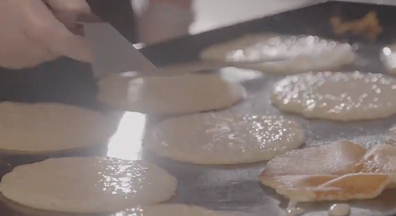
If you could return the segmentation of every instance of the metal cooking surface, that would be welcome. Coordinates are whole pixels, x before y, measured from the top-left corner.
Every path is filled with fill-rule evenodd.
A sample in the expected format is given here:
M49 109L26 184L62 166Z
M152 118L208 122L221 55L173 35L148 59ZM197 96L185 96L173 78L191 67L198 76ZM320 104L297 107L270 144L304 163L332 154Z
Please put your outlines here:
M125 113L121 120L117 135L109 142L107 151L89 152L93 155L104 155L129 159L146 159L164 168L178 179L178 194L167 203L183 203L202 206L212 209L231 211L239 211L242 215L273 216L281 216L285 214L284 210L288 201L276 194L274 190L261 185L258 180L258 176L265 167L265 162L252 164L229 166L203 166L177 162L157 157L150 153L140 150L144 144L144 135L150 133L150 127L158 121L157 119L137 113ZM342 123L304 119L298 116L281 113L269 103L270 88L274 82L282 78L284 76L265 75L256 71L231 68L224 68L216 73L231 81L243 83L249 94L247 99L230 110L236 113L283 115L298 121L306 128L308 140L306 146L318 145L323 139L325 144L333 140L342 139L349 139L368 147L380 142L388 141L386 133L391 125L396 122L396 117L372 121L348 123ZM376 216L389 215L396 210L395 204L396 196L393 191L388 191L378 199L352 203L352 216ZM1 205L2 209L14 209L9 213L22 212L26 215L68 215L62 214L47 213L19 206L6 201ZM315 204L311 203L302 205L309 213L305 215L327 215L327 210L333 202Z
M287 206L287 200L283 199L272 190L260 185L257 177L265 167L265 163L230 166L204 166L194 165L158 158L147 152L141 150L145 134L150 133L150 128L158 119L137 113L127 113L122 115L115 115L115 120L121 119L117 134L104 149L98 149L62 155L104 155L128 159L147 159L164 168L178 179L178 194L167 203L183 203L203 206L212 209L238 211L241 215L274 216L286 215L283 209ZM298 35L306 33L307 29L320 36L334 38L328 29L328 16L337 13L342 15L353 9L364 15L373 6L345 3L328 3L310 8L283 14L195 36L180 39L157 45L143 50L146 55L159 65L165 65L177 62L190 61L196 59L200 50L206 46L251 32L268 31ZM315 145L323 141L328 142L339 139L349 139L368 147L381 142L388 142L389 138L385 134L392 124L396 123L396 117L379 120L360 122L342 123L314 120L307 120L295 115L283 114L302 123L307 131L307 146ZM265 75L256 71L231 68L224 68L214 72L234 82L240 82L247 90L249 94L247 99L231 109L233 112L253 114L268 114L281 115L279 111L270 104L269 97L271 85L285 76ZM364 72L385 72L378 58L380 48L396 37L390 27L383 26L385 33L377 44L369 44L364 41L347 38L341 38L357 44L360 57L353 66L343 69L345 71L360 70ZM386 191L379 199L351 203L353 216L386 216L396 212L396 191ZM0 214L5 215L71 215L60 213L51 213L25 208L4 200L0 204ZM46 157L27 157L3 157L0 171L4 173L10 170L14 165L40 160ZM327 215L327 210L331 203L312 203L301 205L309 212L305 215L315 216L320 215ZM387 8L379 7L378 11L387 11ZM311 19L314 15L318 19ZM391 14L396 14L394 10Z

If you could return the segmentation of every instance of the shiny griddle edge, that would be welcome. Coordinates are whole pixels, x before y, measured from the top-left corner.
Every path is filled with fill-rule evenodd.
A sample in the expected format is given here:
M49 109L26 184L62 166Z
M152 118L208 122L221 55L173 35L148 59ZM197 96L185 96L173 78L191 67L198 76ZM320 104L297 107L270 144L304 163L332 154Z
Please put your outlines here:
M379 51L383 46L396 40L396 29L392 28L392 21L396 20L396 7L337 2L326 3L247 22L193 36L184 37L144 48L142 52L156 64L160 66L197 60L200 51L207 46L241 36L248 33L271 32L294 35L309 34L349 42L357 46L360 57L356 64L343 69L343 71L359 70L365 72L385 72L378 58ZM176 162L166 159L158 158L147 152L143 151L141 157L161 166L178 179L178 191L176 196L166 203L182 203L202 206L215 210L238 211L241 215L264 216L283 216L287 201L279 196L272 190L259 184L257 177L265 167L265 163L229 166L202 166ZM307 120L295 115L283 114L301 123L307 130L307 146L317 145L318 141L323 140L327 142L343 138L352 140L368 147L383 142L389 142L388 138L384 134L390 126L396 123L396 117L379 120L347 123L343 123L315 120ZM264 75L258 72L247 70L243 71L230 68L226 68L216 72L223 74L233 74L233 78L245 86L249 94L245 101L230 109L233 112L252 114L281 114L269 103L269 92L271 85L284 76ZM377 43L370 43L359 37L347 37L339 38L333 35L328 21L330 16L338 15L346 19L362 18L369 10L376 10L384 31ZM396 192L391 190L386 192L379 198L374 200L351 202L353 216L387 216L396 215ZM0 197L0 215L14 216L25 215L49 215L53 216L74 215L61 213L37 211L17 205ZM1 156L0 174L4 174L17 165L42 160L50 156ZM307 216L327 215L327 209L331 203L315 203L302 205L308 211ZM84 155L106 155L106 147L102 149L89 149L82 151L56 155L53 156ZM155 117L147 116L146 134L150 133L151 125L162 120ZM115 114L115 121L119 120L120 115ZM64 98L58 98L58 102L64 102ZM130 145L138 144L131 141ZM77 99L75 104L80 105ZM67 101L64 103L75 103Z

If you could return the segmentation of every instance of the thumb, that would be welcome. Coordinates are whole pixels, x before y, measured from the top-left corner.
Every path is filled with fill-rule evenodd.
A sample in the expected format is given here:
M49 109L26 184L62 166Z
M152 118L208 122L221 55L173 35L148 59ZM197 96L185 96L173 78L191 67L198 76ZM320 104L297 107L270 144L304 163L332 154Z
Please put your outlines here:
M91 14L91 10L89 6L85 0L44 0L50 8L50 9L57 19L59 20L68 27L74 27L76 24L79 17L82 16L86 15Z

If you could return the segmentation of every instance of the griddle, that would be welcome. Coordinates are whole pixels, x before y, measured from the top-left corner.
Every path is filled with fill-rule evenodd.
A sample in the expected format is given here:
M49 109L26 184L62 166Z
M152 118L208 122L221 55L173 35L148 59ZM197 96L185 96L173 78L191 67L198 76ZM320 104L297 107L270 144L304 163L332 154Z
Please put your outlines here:
M340 2L330 2L243 23L192 36L187 36L144 48L142 52L158 66L162 66L198 60L199 52L210 45L239 37L249 33L267 32L292 35L310 34L350 43L357 47L359 58L353 65L345 67L340 71L351 71L356 70L367 72L386 73L379 59L379 54L382 48L396 40L396 29L393 24L396 19L396 7ZM130 150L130 159L145 159L151 161L164 168L178 179L178 191L176 196L166 203L182 203L201 206L215 210L236 211L242 215L263 216L280 216L285 215L284 209L288 201L277 195L273 190L261 185L258 180L258 176L265 167L265 162L252 164L229 166L202 166L172 161L168 159L159 158L148 152L142 150L137 158L132 150L124 149L120 146L119 154L128 157L125 152ZM378 143L393 142L387 134L389 127L396 123L396 116L378 120L343 123L320 120L307 120L295 115L287 114L282 114L301 123L307 129L307 141L304 147L326 144L339 139L348 139L361 144L368 148ZM285 76L265 74L256 71L231 68L225 68L208 73L220 73L225 77L241 83L249 93L247 99L229 110L233 112L252 114L281 114L269 101L269 91L272 84ZM377 11L380 22L384 30L377 42L373 43L361 37L350 35L339 37L332 33L329 18L335 14L347 20L361 18L371 10ZM353 216L387 216L396 215L396 190L387 190L379 198L372 200L351 202ZM90 149L56 155L28 156L15 156L3 155L1 166L2 174L10 171L15 165L41 160L51 156L84 155L105 155L109 153L104 145L104 149ZM20 206L3 199L0 205L0 215L14 216L19 215L74 215L69 214L39 211ZM333 202L303 204L302 207L308 211L307 216L327 215L327 210ZM163 118L147 116L146 135L150 133L150 127ZM137 140L132 136L124 138L130 141L129 145L138 150L140 145L144 145L144 141ZM121 114L115 114L114 120L119 120ZM117 156L115 149L110 156ZM140 114L129 114L129 118Z

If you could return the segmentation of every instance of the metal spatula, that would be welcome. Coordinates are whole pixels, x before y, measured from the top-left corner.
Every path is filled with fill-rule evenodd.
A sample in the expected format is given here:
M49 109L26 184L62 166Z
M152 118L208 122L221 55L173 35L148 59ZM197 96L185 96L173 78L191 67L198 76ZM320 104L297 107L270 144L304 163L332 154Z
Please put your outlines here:
M91 23L85 24L84 31L84 36L92 43L95 56L94 62L92 64L95 76L99 77L114 73L119 73L133 71L142 76L166 76L183 74L190 70L196 70L198 66L207 70L235 66L234 64L226 63L192 62L190 68L188 64L184 64L179 68L176 67L163 69L159 69L130 43L108 23ZM274 58L268 59L264 62L274 62L287 60L286 58L280 57L276 57ZM260 63L265 63L261 61Z
M94 62L92 64L95 76L103 76L112 73L119 73L131 71L138 71L151 74L157 72L157 67L141 53L108 23L89 23L84 25L84 35L92 44L93 51L95 56Z
M104 21L109 23L89 23L85 24L84 33L85 37L92 42L95 56L95 60L92 64L95 76L104 76L111 73L118 73L132 71L140 72L141 76L165 76L183 73L183 71L177 70L165 70L167 71L160 70L149 60L136 49L134 48L132 44L121 35L111 24L115 25L117 20L112 20L112 17L105 13L105 10L100 10L93 4L93 1L87 1L90 3L93 13L99 17ZM301 1L301 4L292 6L290 9L307 6L309 1ZM272 59L267 59L266 62L276 62L286 60L283 58L276 58ZM224 67L233 65L224 64ZM214 66L218 69L221 65Z

